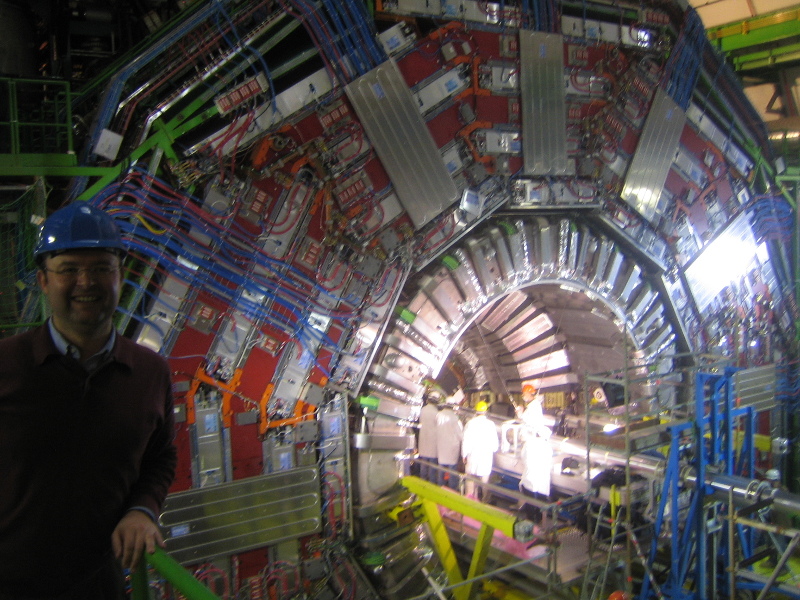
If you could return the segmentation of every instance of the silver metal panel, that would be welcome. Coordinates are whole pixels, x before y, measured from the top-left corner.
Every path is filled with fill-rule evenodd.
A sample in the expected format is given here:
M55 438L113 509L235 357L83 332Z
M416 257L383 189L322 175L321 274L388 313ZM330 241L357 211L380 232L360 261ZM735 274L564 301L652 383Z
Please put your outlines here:
M414 380L426 377L430 374L430 362L421 362L397 349L386 345L384 354L381 363L384 367L399 374L404 377Z
M632 322L637 322L644 313L645 314L657 297L657 292L652 289L649 283L645 283L637 293L631 305L627 310L628 315Z
M603 276L605 272L613 245L613 242L606 238L602 238L600 242L599 247L596 253L594 266L594 270L590 278L594 287L599 287L603 280Z
M416 329L412 325L401 319L396 319L395 324L394 333L399 336L403 336L407 338L416 345L422 348L437 360L441 360L441 351L440 347L435 345L428 337L424 336Z
M386 398L379 394L380 401L375 411L380 414L392 417L399 420L408 420L406 421L418 420L419 414L419 407L414 404L410 404L396 401L390 398Z
M586 229L582 229L580 244L580 247L577 260L575 275L582 276L588 272L589 264L598 244L597 238Z
M518 363L527 359L555 346L565 343L566 337L560 334L549 336L533 344L511 353L514 363Z
M455 326L459 326L465 322L461 307L463 304L464 300L457 286L445 268L437 270L433 277L429 276L425 276L421 279L420 287L428 296L439 311L449 322Z
M497 252L489 239L483 238L472 239L467 240L466 244L472 259L473 266L488 296L492 296L498 293L502 288L503 277L497 259Z
M635 329L637 335L642 337L646 335L655 324L660 323L663 318L664 313L663 306L660 302L653 302L648 311L643 316L640 322L636 324Z
M570 232L570 227L571 221L568 219L560 219L558 222L558 268L560 273L563 273L569 270L569 254Z
M436 359L432 354L409 338L396 331L391 334L387 335L385 339L385 344L394 347L411 356L421 362L430 364Z
M644 39L636 35L637 28L612 22L608 20L602 20L589 19L584 16L580 17L572 17L564 15L561 19L561 31L566 35L577 38L583 38L584 43L596 44L606 42L617 45L621 44L626 46L649 47L650 43Z
M668 334L672 333L672 328L669 322L663 322L656 328L649 332L647 336L644 340L643 346L649 350L660 345Z
M654 352L649 356L644 357L645 362L653 362L657 359L662 361L665 356L674 356L678 352L676 344L677 336L673 333L658 347L654 349Z
M477 273L474 268L471 258L462 248L457 248L453 254L459 262L459 267L453 271L453 275L467 298L477 300L486 295L483 287Z
M164 528L166 549L173 558L182 564L199 563L216 557L234 554L317 533L321 530L320 484L316 466L254 477L210 487L171 494L167 499L160 521Z
M371 394L382 398L386 397L406 403L412 403L417 400L413 394L399 388L377 378L368 378L366 384L369 389Z
M673 343L675 339L675 335L671 326L666 322L651 338L646 345L646 353L648 358L648 362L650 362L652 358L660 354L663 354L665 349Z
M379 365L374 365L370 368L370 372L378 378L384 380L394 386L405 390L414 396L420 396L424 390L424 387L415 381L409 380L401 374L393 370L391 370Z
M652 106L627 173L621 197L646 219L653 222L664 213L665 208L660 201L662 190L679 146L680 136L686 121L686 115L680 108L660 87L656 92Z
M577 226L572 223L573 227L569 235L569 249L566 264L565 275L572 275L577 273L579 256L582 245L582 240L585 236L585 230Z
M469 305L479 302L482 295L482 291L477 277L473 271L459 262L458 266L452 269L451 275L464 297L466 303Z
M734 387L737 398L741 399L741 406L758 405L763 408L775 406L776 380L776 366L772 364L738 371L734 373Z
M519 30L520 54L520 82L523 134L523 172L527 176L561 175L573 174L573 169L567 157L566 96L564 81L563 40L562 35L523 30Z
M436 307L433 305L429 297L424 292L419 292L408 302L407 309L415 314L424 318L428 317L433 313L436 315L430 320L433 322L437 322L442 320L442 316L439 314L435 314L437 311Z
M197 292L190 291L190 285L170 274L164 281L152 310L147 316L146 323L138 335L137 342L157 352L161 350L164 341L169 338L169 334L173 327L179 326L178 317L182 312L182 305L188 297Z
M515 232L509 236L509 240L512 256L516 270L524 280L529 278L535 269L535 264L530 235L523 220L519 220L514 223Z
M528 299L526 295L516 291L504 297L493 309L483 315L485 316L480 320L480 324L490 331L495 331L505 322L509 319L514 312Z
M440 14L441 8L439 3L432 3L427 0L398 0L397 6L399 12L406 13L414 13L436 15Z
M626 305L629 303L630 296L635 288L641 281L641 268L634 263L626 278L619 295L620 301Z
M408 450L415 448L415 439L413 435L397 436L399 435L382 435L359 433L355 433L352 439L353 448L362 449L389 450Z
M442 335L436 327L432 325L424 318L417 316L411 324L411 328L431 343L433 347L438 348L444 347L446 343L446 337Z
M412 328L418 332L432 343L434 347L440 348L447 342L438 327L441 323L446 322L444 318L425 293L419 292L412 300L408 306L408 310L414 314L415 318L411 324Z
M500 338L502 338L517 330L535 317L536 313L542 308L538 305L532 303L527 306L518 314L506 322L495 330L495 335Z
M395 63L389 60L346 86L345 90L397 193L399 199L417 230L443 212L458 197L458 189L450 176L433 139L418 110L414 99Z
M504 236L498 228L494 227L490 229L489 234L496 251L497 260L500 268L502 277L507 281L511 279L515 278L516 274L510 252Z
M566 351L562 349L546 355L535 358L521 363L517 365L520 377L525 378L536 377L546 373L566 368L570 365L570 360Z
M226 480L224 465L224 445L222 433L223 429L220 417L220 407L216 392L210 392L208 401L204 400L197 403L196 414L195 441L197 448L196 462L197 480L193 483L199 487L221 484Z
M618 248L615 248L612 255L605 277L605 285L607 290L613 290L620 272L620 269L624 260L624 256Z
M525 324L502 340L509 351L513 351L530 342L540 337L553 329L553 324L546 313L542 313L531 321Z
M544 218L537 219L538 227L538 245L539 251L540 267L542 274L548 275L554 272L556 265L557 254L555 236L556 235L555 226L552 225Z

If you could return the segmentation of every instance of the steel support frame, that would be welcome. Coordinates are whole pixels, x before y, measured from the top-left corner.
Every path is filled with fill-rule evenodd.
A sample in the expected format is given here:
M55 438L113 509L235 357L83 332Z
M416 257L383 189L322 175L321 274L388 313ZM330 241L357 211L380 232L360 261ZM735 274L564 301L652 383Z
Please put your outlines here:
M707 36L710 42L724 53L752 47L782 39L788 39L796 36L798 25L800 21L800 9L792 9L765 15L761 15L733 23L707 29Z
M415 476L406 476L401 481L402 485L419 498L423 514L430 527L433 543L451 585L456 600L468 600L473 597L475 590L474 584L478 576L483 573L495 529L512 538L519 536L519 519L512 515L495 507L467 498L452 490L433 484ZM439 510L439 505L479 521L481 525L472 555L467 577L465 578L458 563L446 526ZM530 532L532 536L532 526Z
M643 600L654 598L670 598L674 600L700 600L707 597L708 589L716 589L717 581L709 581L708 565L709 521L715 521L714 513L709 520L707 510L718 511L718 506L706 507L706 500L712 491L704 482L712 467L714 473L736 476L746 472L751 478L754 474L755 456L752 440L755 432L755 416L752 407L736 408L733 375L738 369L727 367L719 373L697 373L695 377L695 420L673 425L669 429L671 437L662 490L654 524L653 539L645 569L653 572L668 505L670 520L670 568L667 581L658 590L648 578L644 579L639 598ZM679 493L683 480L680 456L683 441L691 433L694 456L691 466L697 479L686 514L685 526L681 527ZM738 527L737 531L745 557L752 555L753 532L748 528ZM735 559L724 550L719 555L729 568ZM736 430L743 419L744 435L736 436ZM723 539L716 547L726 548ZM737 439L742 441L737 448Z

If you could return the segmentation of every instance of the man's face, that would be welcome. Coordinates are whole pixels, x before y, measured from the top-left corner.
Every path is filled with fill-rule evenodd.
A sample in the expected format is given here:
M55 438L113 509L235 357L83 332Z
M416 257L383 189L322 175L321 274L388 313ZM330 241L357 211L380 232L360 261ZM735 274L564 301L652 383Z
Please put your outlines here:
M49 301L53 314L54 323L57 329L67 336L73 332L83 334L102 333L105 329L110 328L113 315L119 300L122 280L119 257L105 250L88 249L71 251L52 257L45 258L42 269L37 272L38 283Z

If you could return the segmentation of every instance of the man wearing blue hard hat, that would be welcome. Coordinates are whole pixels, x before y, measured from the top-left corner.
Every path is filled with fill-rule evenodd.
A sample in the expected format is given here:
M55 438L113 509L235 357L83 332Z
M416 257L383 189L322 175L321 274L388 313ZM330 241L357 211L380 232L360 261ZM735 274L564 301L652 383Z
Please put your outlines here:
M120 297L125 248L113 219L103 211L81 201L54 212L44 223L34 253L38 267L37 280L53 314L42 326L0 341L0 538L0 599L117 600L125 597L123 568L135 568L145 550L150 552L163 543L156 521L174 474L176 458L173 409L169 367L162 357L115 332L112 319Z

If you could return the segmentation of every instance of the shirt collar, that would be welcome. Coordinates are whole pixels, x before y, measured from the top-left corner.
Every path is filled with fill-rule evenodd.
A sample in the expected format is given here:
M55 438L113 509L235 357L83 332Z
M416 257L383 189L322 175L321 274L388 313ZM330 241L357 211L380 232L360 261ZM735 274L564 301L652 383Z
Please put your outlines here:
M54 326L52 319L48 319L48 326L51 337L57 349L62 355L70 357L80 361L81 358L79 350L65 338ZM116 331L112 328L109 338L103 348L85 362L89 364L101 362L113 349L116 337Z

